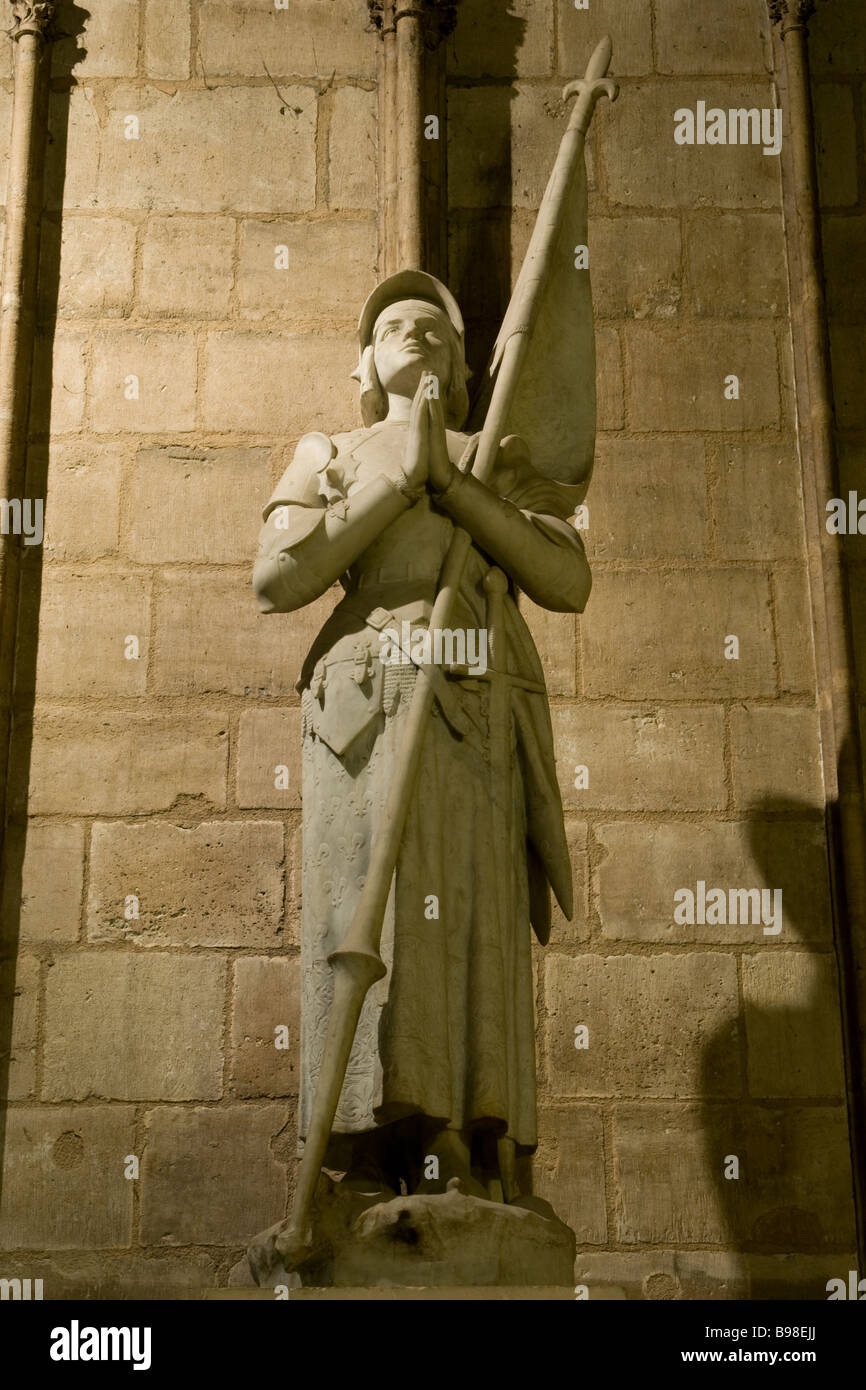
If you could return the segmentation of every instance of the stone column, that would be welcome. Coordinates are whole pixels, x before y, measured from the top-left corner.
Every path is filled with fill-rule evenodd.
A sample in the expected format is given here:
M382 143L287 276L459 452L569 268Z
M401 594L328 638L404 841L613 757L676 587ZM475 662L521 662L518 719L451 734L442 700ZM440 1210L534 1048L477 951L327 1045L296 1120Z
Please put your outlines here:
M7 179L6 232L0 306L0 498L22 502L25 480L42 186L42 175L47 123L45 69L50 51L55 4L12 0L14 24L9 33L16 42L13 118ZM0 828L5 827L7 764L16 634L21 537L11 533L0 537L0 601L3 610L0 625Z
M866 1075L866 823L852 625L840 537L827 533L826 502L841 495L834 432L834 417L808 43L808 24L816 9L815 0L768 0L771 18L777 26L777 64L785 89L784 197L798 423L818 689L818 698L836 948L840 975L856 1202L861 1260L866 1259L864 1079Z
M444 277L447 266L447 211L445 85L445 51L443 42L456 26L458 0L369 0L371 19L383 38L380 71L380 271L383 276L402 268L419 268Z

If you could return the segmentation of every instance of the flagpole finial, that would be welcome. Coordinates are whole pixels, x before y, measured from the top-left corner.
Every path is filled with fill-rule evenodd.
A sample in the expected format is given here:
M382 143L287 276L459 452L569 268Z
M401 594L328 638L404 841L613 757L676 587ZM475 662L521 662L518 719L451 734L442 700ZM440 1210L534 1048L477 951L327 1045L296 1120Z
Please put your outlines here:
M563 101L577 94L580 98L572 116L571 127L587 130L595 105L603 94L612 102L619 96L619 86L614 80L606 76L612 56L612 43L609 35L604 35L597 45L591 56L584 76L567 84L563 90Z

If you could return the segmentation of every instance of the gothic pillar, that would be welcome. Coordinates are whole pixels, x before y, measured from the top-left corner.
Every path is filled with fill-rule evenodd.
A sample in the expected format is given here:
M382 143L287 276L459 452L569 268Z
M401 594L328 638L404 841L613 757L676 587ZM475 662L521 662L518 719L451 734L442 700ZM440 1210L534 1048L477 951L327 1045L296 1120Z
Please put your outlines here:
M770 15L777 27L777 65L784 88L786 126L782 160L798 425L816 665L836 950L840 974L858 1222L862 1259L866 1258L866 1224L864 1094L866 1070L866 822L852 625L840 537L826 532L826 505L831 498L840 496L823 263L821 227L807 28L817 0L769 0Z
M12 0L13 26L9 32L16 44L12 129L7 178L6 229L0 308L0 497L22 504L25 480L42 186L42 174L47 122L45 70L52 38L54 3L36 3L32 0ZM10 516L10 534L0 535L0 740L0 833L5 825L7 766L17 618L21 537L12 533Z
M380 64L380 271L384 276L402 268L419 268L445 277L447 264L447 211L444 41L455 27L458 0L369 0L371 17L383 40Z

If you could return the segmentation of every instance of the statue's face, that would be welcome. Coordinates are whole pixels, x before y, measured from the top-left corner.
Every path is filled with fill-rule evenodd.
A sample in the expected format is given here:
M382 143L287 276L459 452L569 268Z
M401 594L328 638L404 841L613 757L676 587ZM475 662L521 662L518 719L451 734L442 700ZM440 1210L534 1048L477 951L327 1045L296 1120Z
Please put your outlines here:
M446 390L451 374L451 339L453 335L446 315L434 305L417 300L405 300L389 305L379 316L373 329L374 362L379 381L386 392L414 396L423 373L435 373Z

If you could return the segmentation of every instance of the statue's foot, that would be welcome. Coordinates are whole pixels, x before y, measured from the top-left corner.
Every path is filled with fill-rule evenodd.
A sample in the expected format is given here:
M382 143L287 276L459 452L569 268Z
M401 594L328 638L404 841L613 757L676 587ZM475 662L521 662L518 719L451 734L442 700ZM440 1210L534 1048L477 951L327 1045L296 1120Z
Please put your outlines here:
M507 1204L525 1209L549 1220L558 1220L556 1213L550 1203L539 1197L529 1194L517 1194Z
M414 1189L413 1195L432 1195L441 1194L447 1191L457 1191L464 1195L477 1197L489 1201L489 1194L486 1188L469 1173L450 1175L444 1174L438 1178L422 1178Z
M384 1171L372 1160L365 1160L345 1174L339 1185L342 1189L357 1193L366 1197L377 1197L387 1201L399 1194L389 1183Z

